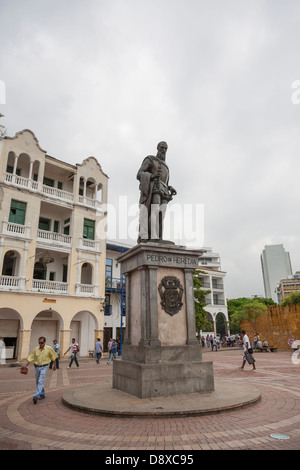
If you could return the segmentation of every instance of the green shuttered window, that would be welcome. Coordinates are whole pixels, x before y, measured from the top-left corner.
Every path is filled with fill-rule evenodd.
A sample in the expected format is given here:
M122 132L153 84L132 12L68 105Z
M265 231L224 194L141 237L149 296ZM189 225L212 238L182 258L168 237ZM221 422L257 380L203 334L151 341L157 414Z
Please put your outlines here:
M23 225L25 224L26 208L26 203L20 201L14 200L12 200L11 203L9 218L9 222L18 224Z
M83 237L87 239L94 240L95 234L95 221L87 219L84 219L83 236Z

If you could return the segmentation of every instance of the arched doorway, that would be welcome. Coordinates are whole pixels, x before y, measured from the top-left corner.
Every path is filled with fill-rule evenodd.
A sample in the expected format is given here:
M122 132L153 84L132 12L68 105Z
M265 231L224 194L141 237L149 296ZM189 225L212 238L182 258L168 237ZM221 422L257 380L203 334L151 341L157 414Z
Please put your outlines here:
M92 285L93 283L93 267L90 263L86 262L84 263L83 264L81 270L81 284L88 285Z
M89 351L93 351L95 346L95 330L98 330L99 327L97 318L89 311L79 311L73 318L70 326L71 330L70 337L70 343L72 338L76 339L80 346L80 356L89 356Z
M44 263L40 261L39 261L35 263L34 268L33 279L42 280L46 280L47 268L46 263Z
M30 166L30 164L31 160L29 155L25 153L23 153L19 155L18 159L18 163L19 175L23 178L29 178Z
M20 314L15 310L10 308L4 307L0 309L0 335L3 339L5 344L5 359L16 359L18 355L19 341L19 330L23 328L23 320Z
M31 325L30 350L31 351L38 346L38 338L43 335L46 339L46 344L53 347L53 340L56 339L59 345L60 337L60 330L63 330L64 326L63 320L59 313L51 308L40 311L37 315L36 315Z
M211 313L207 312L206 320L211 324L211 330L209 331L213 332L214 330L214 326L213 328L214 322L213 317Z
M219 333L220 337L223 337L228 334L228 326L227 319L223 312L218 312L216 316L216 330L218 335Z
M20 262L20 254L16 251L12 250L8 250L10 251L7 251L4 257L3 265L2 270L2 275L5 276L10 276L17 277L19 276Z

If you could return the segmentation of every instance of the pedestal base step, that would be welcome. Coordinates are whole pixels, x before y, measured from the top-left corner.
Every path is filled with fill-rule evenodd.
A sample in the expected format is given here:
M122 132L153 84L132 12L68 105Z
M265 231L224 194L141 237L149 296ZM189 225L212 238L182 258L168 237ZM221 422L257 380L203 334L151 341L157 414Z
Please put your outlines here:
M99 384L85 386L69 389L63 396L63 404L78 411L104 416L121 417L155 418L200 416L207 414L214 414L241 408L248 406L253 405L259 401L261 397L259 390L250 385L215 379L215 390L211 392L194 393L177 395L170 397L164 397L145 399L140 399L131 395L112 388L111 383Z

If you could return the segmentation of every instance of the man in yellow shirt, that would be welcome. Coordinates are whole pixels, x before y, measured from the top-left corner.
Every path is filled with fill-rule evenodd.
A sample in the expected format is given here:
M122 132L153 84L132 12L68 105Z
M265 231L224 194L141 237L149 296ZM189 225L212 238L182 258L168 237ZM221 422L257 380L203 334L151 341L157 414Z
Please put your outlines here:
M51 361L53 361L53 370L56 371L56 360L58 356L51 346L46 345L46 338L41 336L38 340L39 346L32 351L28 357L26 367L33 361L35 368L35 375L37 388L35 393L33 397L33 402L36 404L39 399L45 398L45 392L44 385L48 368Z

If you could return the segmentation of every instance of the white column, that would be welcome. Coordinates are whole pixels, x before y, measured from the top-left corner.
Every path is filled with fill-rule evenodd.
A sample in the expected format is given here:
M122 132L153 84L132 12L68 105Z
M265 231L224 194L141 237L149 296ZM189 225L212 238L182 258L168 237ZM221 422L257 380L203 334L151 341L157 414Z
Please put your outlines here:
M31 223L29 222L25 228L25 237L29 238L31 233Z
M28 176L29 180L33 179L32 178L32 174L33 166L33 161L30 161L29 178Z
M0 273L1 276L2 270L3 265L2 261L2 257L3 249L5 242L5 240L3 236L2 235L0 242L0 270L1 268Z
M14 175L16 175L17 165L19 156L17 156L15 155L14 163L13 174Z
M28 241L26 241L25 244L24 249L24 253L23 257L21 273L20 280L20 288L21 290L25 290L26 272L27 259L28 251Z
M80 284L81 264L81 253L82 252L78 251L78 255L77 270L77 276L76 289L76 293L77 295L80 291Z
M97 296L98 296L99 292L98 277L98 267L99 257L96 253L95 269L94 278L94 295Z
M7 232L7 228L8 222L7 217L4 217L3 219L2 230L2 234L6 234ZM1 242L2 244L2 240L4 240L2 236Z

